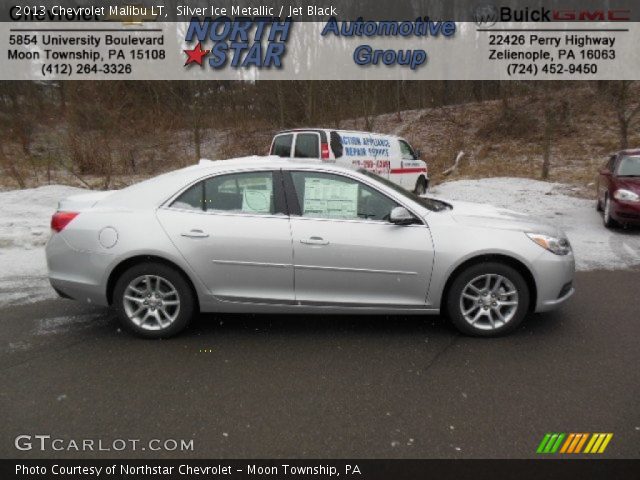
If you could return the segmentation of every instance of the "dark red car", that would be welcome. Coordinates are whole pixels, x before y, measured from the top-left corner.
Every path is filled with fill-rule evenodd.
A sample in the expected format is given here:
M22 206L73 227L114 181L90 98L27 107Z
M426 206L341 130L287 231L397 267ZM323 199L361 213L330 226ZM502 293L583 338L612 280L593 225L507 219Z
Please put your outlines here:
M597 211L603 211L604 224L608 228L631 225L640 225L640 149L621 151L611 156L599 172L597 180Z

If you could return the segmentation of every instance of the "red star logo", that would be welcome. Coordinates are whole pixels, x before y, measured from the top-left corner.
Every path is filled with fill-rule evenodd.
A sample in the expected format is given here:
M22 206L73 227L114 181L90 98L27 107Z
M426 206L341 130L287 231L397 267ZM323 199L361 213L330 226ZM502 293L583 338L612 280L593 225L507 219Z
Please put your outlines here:
M191 50L184 50L188 57L184 65L186 66L192 63L196 63L199 65L203 65L203 57L209 54L211 50L203 50L200 42Z

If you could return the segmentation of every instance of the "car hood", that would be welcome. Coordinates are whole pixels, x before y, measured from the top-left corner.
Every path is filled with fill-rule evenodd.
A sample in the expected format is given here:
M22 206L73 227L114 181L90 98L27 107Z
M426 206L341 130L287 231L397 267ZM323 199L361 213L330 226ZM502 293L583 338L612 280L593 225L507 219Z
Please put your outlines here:
M620 189L624 189L629 190L638 194L640 194L640 177L617 177L616 182L616 187Z
M58 206L58 210L63 211L83 211L91 208L98 202L112 195L117 190L110 190L108 191L99 191L83 194L70 196L60 201Z
M454 220L461 224L475 227L490 228L538 233L556 236L564 236L564 233L558 228L535 217L522 213L508 209L496 207L488 204L481 204L468 202L448 201L453 207L451 214Z

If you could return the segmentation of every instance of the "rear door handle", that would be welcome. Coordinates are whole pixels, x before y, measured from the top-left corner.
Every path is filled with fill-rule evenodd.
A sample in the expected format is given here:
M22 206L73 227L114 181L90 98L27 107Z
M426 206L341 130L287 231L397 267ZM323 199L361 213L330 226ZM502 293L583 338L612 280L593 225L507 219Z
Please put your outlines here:
M320 237L314 236L307 239L302 239L301 238L300 243L304 244L313 245L328 245L330 241L327 241Z
M204 238L209 237L209 234L208 234L203 231L199 229L193 229L188 232L185 232L181 233L181 236L191 238Z

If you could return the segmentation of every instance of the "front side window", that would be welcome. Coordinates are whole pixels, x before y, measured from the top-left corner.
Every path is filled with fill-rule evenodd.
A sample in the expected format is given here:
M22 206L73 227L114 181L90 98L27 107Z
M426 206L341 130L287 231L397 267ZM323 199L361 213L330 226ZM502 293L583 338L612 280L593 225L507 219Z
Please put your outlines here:
M182 194L172 203L171 207L190 210L219 211L258 214L273 214L275 210L274 205L273 180L271 172L251 172L216 176L197 183Z
M401 156L402 160L415 160L416 156L408 143L400 139L399 144L400 144Z
M272 149L271 154L274 155L287 158L291 156L291 148L292 144L293 136L292 134L287 134L283 135L279 135L275 137Z
M296 137L295 153L293 157L300 158L320 158L319 141L319 135L312 133L299 133Z
M389 217L391 210L398 205L395 201L375 190L353 179L337 175L313 172L291 172L302 216L316 218L353 219L387 221Z
M637 177L640 176L640 156L634 155L636 156L627 156L623 157L619 163L617 174L619 176Z

